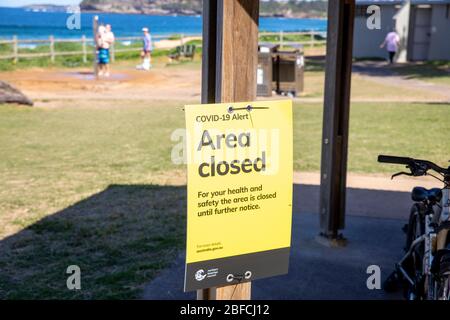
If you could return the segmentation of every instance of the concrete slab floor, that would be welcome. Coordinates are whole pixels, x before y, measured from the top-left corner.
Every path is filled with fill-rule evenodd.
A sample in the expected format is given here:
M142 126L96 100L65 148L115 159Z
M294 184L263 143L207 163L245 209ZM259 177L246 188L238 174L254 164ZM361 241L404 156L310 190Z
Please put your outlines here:
M293 231L291 248L290 269L287 275L252 281L252 299L398 299L402 299L401 293L387 293L382 290L369 290L365 284L369 275L366 272L368 265L378 265L381 269L382 281L392 272L395 263L401 258L404 235L401 228L405 222L401 219L393 219L353 216L347 216L347 224L344 234L348 241L347 246L342 248L330 248L319 244L315 239L319 230L319 220L317 214L305 213L298 213L293 215ZM182 253L172 266L155 279L146 287L143 295L143 299L195 299L195 292L183 293L184 261L184 253Z

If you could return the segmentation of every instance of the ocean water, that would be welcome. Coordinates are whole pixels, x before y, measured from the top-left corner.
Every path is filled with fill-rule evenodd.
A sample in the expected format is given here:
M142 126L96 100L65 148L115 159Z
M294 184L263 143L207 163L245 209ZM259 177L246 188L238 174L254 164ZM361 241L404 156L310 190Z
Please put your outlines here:
M81 13L81 30L69 30L66 26L66 21L70 14L63 12L35 12L29 11L19 8L0 8L0 38L11 38L14 34L21 38L28 38L35 39L48 38L51 34L57 38L79 38L83 35L90 36L92 33L92 21L95 14L91 13ZM142 27L146 26L150 28L152 33L161 35L182 34L201 34L202 30L202 20L201 16L156 16L129 14L114 14L104 13L98 14L100 22L106 23L110 23L116 36L140 36ZM318 19L297 19L275 18L260 18L260 31L304 31L309 30L326 31L326 20Z

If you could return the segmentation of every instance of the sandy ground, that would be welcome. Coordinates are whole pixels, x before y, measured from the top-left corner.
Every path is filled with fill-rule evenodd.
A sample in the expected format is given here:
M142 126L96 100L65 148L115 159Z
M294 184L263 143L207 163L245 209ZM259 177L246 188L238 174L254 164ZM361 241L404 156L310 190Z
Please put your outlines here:
M405 177L407 176L397 177L392 181L389 174L370 174L348 173L347 176L347 187L357 189L391 191L409 192L416 186L421 186L427 188L432 188L441 187L442 183L431 177ZM187 181L185 170L172 170L167 174L152 175L151 179L152 183L165 185L182 186L186 185ZM320 172L294 172L293 181L294 184L298 184L316 186L320 185ZM400 168L393 168L393 174L394 172Z
M73 70L44 69L36 68L11 72L4 72L0 75L5 80L16 86L39 105L39 101L68 99L83 100L114 100L118 99L137 100L180 100L185 99L200 100L200 89L201 85L200 72L193 72L192 69L171 67L158 67L149 71L141 71L130 68L122 68L114 70L110 78L96 80L91 70L87 69Z
M160 100L187 101L191 103L200 102L201 92L201 71L199 65L165 65L161 63L148 72L137 70L129 62L125 64L117 64L113 66L111 77L96 80L90 68L79 69L35 68L10 72L0 72L0 78L14 85L21 90L39 106L49 105L49 101L60 100L82 100L86 101L101 100ZM422 82L386 77L382 79L376 75L369 75L359 73L355 75L354 81L361 79L383 84L388 82L392 86L396 86L400 89L415 87L417 95L395 95L391 94L375 97L369 93L367 97L361 95L361 91L351 98L353 102L393 101L406 102L439 102L450 101L450 95L445 94L447 87L427 84L423 86ZM300 97L293 100L308 103L319 103L323 101L323 97ZM274 95L270 98L262 97L258 99L284 99L288 97Z
M190 41L197 40L202 40L202 37L184 37L182 42L180 38L180 40L159 40L154 42L154 47L160 49L173 48L177 46L181 45Z

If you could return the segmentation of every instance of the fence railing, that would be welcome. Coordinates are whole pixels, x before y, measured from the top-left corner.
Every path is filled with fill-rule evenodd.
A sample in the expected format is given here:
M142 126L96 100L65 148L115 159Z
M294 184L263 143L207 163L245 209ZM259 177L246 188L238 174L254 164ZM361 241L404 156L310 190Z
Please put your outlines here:
M311 47L317 46L326 45L326 39L322 36L323 32L320 32L314 30L303 32L286 32L282 31L276 32L259 32L259 38L271 36L277 38L277 44L281 47L286 47L300 45ZM300 36L306 39L303 41L298 41L286 40L293 36Z
M0 40L0 44L6 44L12 46L11 54L6 54L0 55L0 60L5 59L11 59L16 63L21 59L29 59L34 58L49 57L53 63L58 56L82 56L83 62L87 62L88 56L93 54L94 50L88 50L88 46L94 47L94 39L83 35L80 39L58 39L51 36L47 39L20 39L14 35L11 40ZM281 47L287 47L299 45L312 47L326 44L325 40L316 39L321 33L315 31L301 32L262 32L259 34L260 40L271 36L275 40L269 41L277 44ZM154 47L158 49L171 49L178 45L184 45L189 39L196 38L201 39L201 35L180 35L175 40L171 37L160 35L153 35ZM117 47L112 45L110 49L111 55L111 60L114 61L116 53L131 52L138 52L142 48L136 47L125 48L124 45ZM67 51L58 51L55 45L59 43L81 43L81 50ZM21 45L25 45L48 46L49 50L45 52L20 52ZM142 37L137 37L116 37L116 43L130 42L130 44L142 41ZM294 36L299 36L306 39L303 41L293 41L288 39ZM170 44L164 45L163 40L173 40Z

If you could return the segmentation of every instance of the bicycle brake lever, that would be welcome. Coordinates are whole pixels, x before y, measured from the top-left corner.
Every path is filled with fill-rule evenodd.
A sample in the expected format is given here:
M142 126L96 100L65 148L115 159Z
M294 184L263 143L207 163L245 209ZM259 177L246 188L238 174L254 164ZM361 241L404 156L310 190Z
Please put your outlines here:
M413 173L401 172L394 174L391 176L391 180L392 180L396 177L402 175L413 176Z

